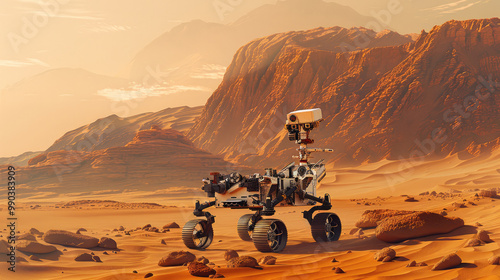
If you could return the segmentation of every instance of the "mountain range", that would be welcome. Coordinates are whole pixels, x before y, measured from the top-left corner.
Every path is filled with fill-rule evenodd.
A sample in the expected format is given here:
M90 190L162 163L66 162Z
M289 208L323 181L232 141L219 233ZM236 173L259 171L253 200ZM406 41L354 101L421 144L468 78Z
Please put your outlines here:
M290 160L283 155L294 153L295 145L289 142L283 129L286 113L297 109L318 107L322 109L325 120L318 131L313 132L317 146L336 149L328 158L340 164L353 165L387 159L441 157L460 152L462 156L474 156L498 147L500 134L500 98L498 94L500 75L500 19L492 19L449 21L427 32L423 31L415 42L404 43L400 35L399 44L382 43L387 36L398 38L395 34L375 35L368 29L323 28L277 34L252 41L238 50L219 87L209 99L200 117L188 134L198 147L224 155L226 159L260 166L271 164L283 164Z

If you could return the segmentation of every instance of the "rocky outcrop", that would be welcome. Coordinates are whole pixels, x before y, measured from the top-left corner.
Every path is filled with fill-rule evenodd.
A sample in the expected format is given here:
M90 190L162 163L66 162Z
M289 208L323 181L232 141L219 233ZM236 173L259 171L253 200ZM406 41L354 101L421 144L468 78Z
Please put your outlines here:
M187 251L173 251L175 252L171 252L166 256L165 256L161 259L160 260L158 264L160 266L178 266L182 265L186 263L195 261L196 257L196 256L191 253Z
M188 192L201 192L199 188L200 178L206 177L215 170L221 170L232 169L233 165L203 150L197 148L181 132L171 129L162 129L154 124L150 129L145 129L138 131L133 139L124 146L104 149L90 152L61 150L46 153L34 158L31 166L19 170L19 180L32 188L43 185L64 186L64 188L53 188L57 192L63 192L80 191L83 186L86 191L102 192L105 185L106 190L116 189L122 190L128 187L133 188L139 187L143 190L156 190L163 188L185 186L184 190L178 188L177 193L184 194ZM166 189L163 194L177 195L175 191L170 192Z
M360 219L356 222L355 226L359 228L372 228L377 226L378 222L386 218L395 216L404 215L415 213L415 211L396 210L384 209L376 209L374 210L366 210L362 215Z
M384 219L377 227L375 231L376 237L380 240L387 242L398 242L414 238L437 234L442 234L450 232L460 227L464 226L464 222L462 219L454 217L445 217L439 214L430 212L417 212L412 214L396 216Z
M255 40L240 48L227 70L223 81L207 102L202 114L188 134L197 146L215 153L223 154L225 158L251 164L280 165L286 163L296 147L287 140L283 126L286 113L296 109L320 107L323 111L324 121L320 130L312 132L317 146L334 147L336 152L324 157L343 165L354 165L365 162L430 155L440 157L459 152L461 157L469 157L500 147L500 124L496 121L500 116L500 99L487 92L500 90L499 42L500 32L500 18L478 20L450 21L421 34L415 42L379 45L377 35L367 29L320 28L304 31L282 33Z
M63 230L48 230L43 236L43 240L48 243L68 246L82 248L90 248L97 247L98 243L99 243L99 239L81 234L78 234Z

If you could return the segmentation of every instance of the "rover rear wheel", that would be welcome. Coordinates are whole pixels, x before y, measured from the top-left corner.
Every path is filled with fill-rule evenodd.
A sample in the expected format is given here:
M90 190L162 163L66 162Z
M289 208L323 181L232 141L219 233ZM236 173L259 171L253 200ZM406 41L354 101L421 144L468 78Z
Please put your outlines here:
M245 241L250 241L252 240L253 228L253 224L252 220L253 214L245 214L239 218L237 226L237 231L240 238ZM252 230L251 231L250 226L252 226Z
M287 230L285 224L281 220L273 219L264 219L257 222L254 229L252 237L255 246L259 251L264 252L278 252L282 251L285 247L287 242Z
M212 243L213 237L213 230L212 226L208 221L201 219L196 219L190 221L185 224L182 230L182 239L184 243L188 248L193 249L204 249L208 247Z
M340 237L342 228L340 219L336 214L332 213L318 213L313 219L311 226L311 230L313 238L317 242L328 242L337 241Z

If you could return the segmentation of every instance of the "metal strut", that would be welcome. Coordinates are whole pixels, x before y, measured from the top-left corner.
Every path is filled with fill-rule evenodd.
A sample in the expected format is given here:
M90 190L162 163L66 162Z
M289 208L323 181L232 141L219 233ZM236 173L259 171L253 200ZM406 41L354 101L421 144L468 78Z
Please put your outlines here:
M315 206L310 209L311 210L303 211L303 217L308 220L308 221L312 226L314 212L320 210L329 210L332 208L330 196L327 192L324 197L325 198L317 197L313 196L305 192L303 192L304 197L307 199L315 201L319 203L321 203L321 205Z
M195 205L195 209L193 212L194 215L198 217L206 217L208 223L210 224L215 223L215 216L213 216L210 212L206 211L202 211L205 209L214 206L216 203L216 201L212 201L201 204L200 204L199 200L197 200Z
M271 197L267 197L265 203L264 208L262 211L262 215L269 216L271 216L275 214L275 212L274 207L284 200L292 195L297 189L297 188L298 187L294 186L292 187L288 187L285 191L282 196L278 196L273 200L271 200Z

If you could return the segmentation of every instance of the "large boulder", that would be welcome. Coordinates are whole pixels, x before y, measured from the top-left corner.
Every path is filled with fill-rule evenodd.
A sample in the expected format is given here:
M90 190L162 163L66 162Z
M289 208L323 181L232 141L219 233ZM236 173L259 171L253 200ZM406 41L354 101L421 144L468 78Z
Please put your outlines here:
M215 275L216 273L216 271L205 264L200 262L194 261L192 262L190 262L188 266L188 270L191 275L201 277L207 277L211 275Z
M359 228L373 228L377 226L378 222L386 218L401 215L405 215L415 213L415 211L394 210L384 209L376 209L374 210L366 210L362 215L360 219L356 222L355 226Z
M454 253L452 253L448 255L443 257L441 260L432 267L432 270L440 270L452 268L460 265L462 262L461 258L456 254Z
M259 265L256 259L252 257L248 256L243 256L239 257L232 258L228 261L227 266L227 267L233 268L231 267L255 267L259 266Z
M28 253L36 253L41 254L50 253L58 250L57 249L56 247L51 245L46 245L39 243L35 241L27 240L20 240L18 241L17 241L15 246L18 251L20 251Z
M117 249L117 245L116 241L110 238L106 237L102 237L99 242L98 245L99 247L109 249Z
M173 251L175 252L171 252L166 256L165 256L159 261L158 265L161 266L179 266L189 262L195 261L196 257L195 255L187 251Z
M43 240L48 243L68 246L82 248L90 248L97 247L100 239L93 237L62 230L48 230L43 236Z
M464 222L462 219L454 217L445 217L439 214L430 212L418 212L406 215L400 215L384 219L384 220L380 222L375 231L376 237L380 240L387 242L398 242L414 238L437 234L442 234L450 232L460 227L464 226Z

